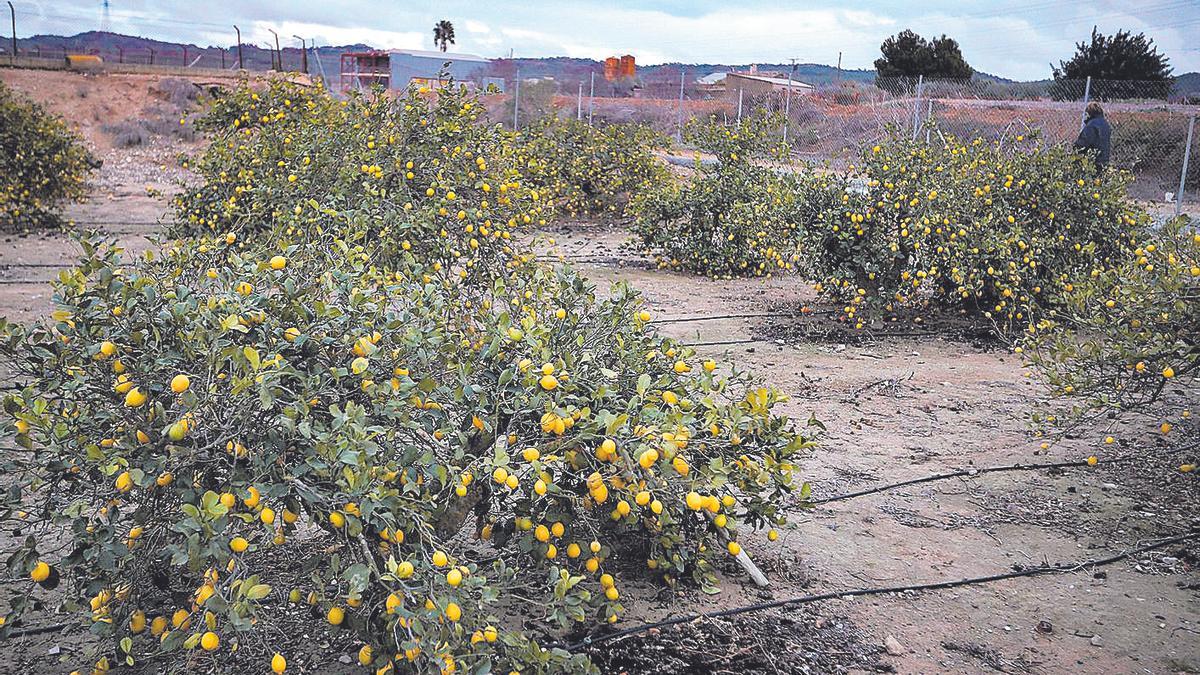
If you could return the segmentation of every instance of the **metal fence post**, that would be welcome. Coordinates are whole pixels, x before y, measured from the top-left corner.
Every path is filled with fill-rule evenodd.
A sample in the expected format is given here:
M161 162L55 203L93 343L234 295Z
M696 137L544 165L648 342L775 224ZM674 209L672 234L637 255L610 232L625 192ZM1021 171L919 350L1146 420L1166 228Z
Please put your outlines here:
M923 87L923 74L919 76L915 92L915 97L913 111L913 120L912 141L916 142L920 127L919 122L919 110Z
M12 58L14 64L18 54L17 38L15 18L15 10L11 1L7 2L10 9L11 27L12 31L11 40Z
M743 101L743 97L744 89L739 87L738 103L737 112L737 124L740 125L742 119Z
M240 28L234 24L235 31L237 35L238 64L238 70L244 69L243 53L242 44L240 33Z
M1084 110L1081 116L1081 122L1080 126L1081 128L1086 125L1087 117L1086 109L1090 99L1090 87L1092 79L1091 76L1088 76L1085 83L1085 90L1083 98L1083 104Z
M1179 187L1176 197L1176 202L1175 215L1178 216L1181 212L1190 160L1190 155L1192 147L1194 129L1197 115L1193 114L1189 119L1187 139L1180 178Z
M595 72L592 70L590 81L589 106L588 115L588 123L589 127L592 126L593 120L594 102L595 80Z
M788 137L790 118L790 100L792 87L793 75L795 68L795 59L791 59L792 63L788 75L788 80L787 89L785 95L785 108L784 112L785 116L783 131L783 144L786 145Z
M677 126L676 141L681 143L682 137L684 91L686 68L681 67L680 85L677 115Z
M926 122L928 123L932 116L932 107L933 103L930 97L927 101L927 107ZM926 144L929 144L931 140L931 128L928 126L926 126L926 136L925 140Z
M517 67L515 77L514 100L513 128L514 132L518 130L519 116L520 71Z
M577 120L582 120L582 81L581 81L578 88L577 109Z

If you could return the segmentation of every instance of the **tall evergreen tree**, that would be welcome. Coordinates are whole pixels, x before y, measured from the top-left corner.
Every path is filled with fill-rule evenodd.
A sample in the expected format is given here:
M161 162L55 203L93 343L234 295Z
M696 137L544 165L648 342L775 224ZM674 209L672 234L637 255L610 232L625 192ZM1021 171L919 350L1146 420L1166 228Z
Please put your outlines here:
M888 38L881 44L882 57L874 62L877 73L877 85L888 90L896 91L910 88L919 75L929 79L967 79L972 77L974 71L964 59L957 41L944 35L930 41L910 30L906 30Z
M1136 91L1131 84L1121 88L1129 98L1138 95L1145 97L1166 98L1175 84L1168 57L1159 53L1152 40L1141 33L1135 35L1127 31L1119 31L1109 37L1101 33L1094 27L1089 41L1078 42L1076 52L1070 60L1061 62L1054 70L1056 89L1064 91L1079 88L1074 82L1082 81L1090 77L1094 80L1137 81ZM1105 87L1097 87L1095 98L1106 98Z

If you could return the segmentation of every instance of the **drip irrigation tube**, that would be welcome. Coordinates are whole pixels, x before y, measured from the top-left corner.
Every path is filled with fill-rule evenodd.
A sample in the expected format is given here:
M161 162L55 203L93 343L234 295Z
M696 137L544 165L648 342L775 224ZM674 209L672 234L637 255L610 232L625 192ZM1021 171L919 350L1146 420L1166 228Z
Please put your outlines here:
M570 652L593 647L599 644L660 628L691 622L700 619L723 618L763 610L787 607L834 599L889 594L911 591L928 591L995 582L1008 579L1071 572L1086 568L1110 565L1136 555L1200 537L1200 530L1194 530L1187 533L1163 539L1103 558L1076 562L1068 565L1034 567L1016 571L949 581L885 587L843 590L767 602L712 612L681 615L661 621L643 624L611 633L587 637L567 647Z
M907 480L825 498L805 501L806 505L818 505L882 492L902 487L958 477L965 477L1000 472L1089 466L1088 460L1074 460L1070 461L1028 464L1026 463L970 469L964 469ZM1130 461L1133 457L1124 457L1101 461L1097 461L1096 466L1103 464L1112 464Z

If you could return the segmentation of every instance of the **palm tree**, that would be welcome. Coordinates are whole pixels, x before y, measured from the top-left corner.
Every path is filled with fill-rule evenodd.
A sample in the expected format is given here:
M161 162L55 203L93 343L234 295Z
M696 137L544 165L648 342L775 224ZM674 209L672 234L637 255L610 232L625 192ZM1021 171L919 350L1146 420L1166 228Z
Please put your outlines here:
M447 20L441 20L435 26L433 30L435 45L439 46L444 53L447 49L447 44L455 44L455 33L454 28L451 22Z

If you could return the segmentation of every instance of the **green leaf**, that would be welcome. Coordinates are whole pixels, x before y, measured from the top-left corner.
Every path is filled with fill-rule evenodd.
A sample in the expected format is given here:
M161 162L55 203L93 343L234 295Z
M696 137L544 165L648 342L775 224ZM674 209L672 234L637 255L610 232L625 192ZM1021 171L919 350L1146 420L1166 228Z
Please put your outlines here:
M243 347L243 354L254 370L258 370L261 365L260 355L256 349L249 346Z
M637 379L637 392L640 397L644 397L651 384L651 378L648 374L644 373Z

